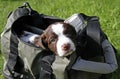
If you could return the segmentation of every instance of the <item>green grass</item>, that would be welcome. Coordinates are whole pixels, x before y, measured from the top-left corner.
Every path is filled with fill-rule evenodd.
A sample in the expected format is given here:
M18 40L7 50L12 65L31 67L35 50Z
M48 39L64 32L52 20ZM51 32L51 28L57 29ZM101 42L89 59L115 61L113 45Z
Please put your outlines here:
M86 0L27 0L30 4L34 10L36 10L40 13L44 13L44 14L56 16L64 19L70 16L75 13L84 13L88 15L92 15L99 16L101 25L101 27L106 34L107 34L109 39L114 46L118 49L119 49L118 52L117 57L119 65L120 67L120 20L119 22L120 18L120 1L118 0ZM26 0L0 0L0 33L1 33L5 25L7 20L7 16L9 12L14 10L19 6L23 4ZM117 70L117 71L113 73L111 78L109 79L120 79L120 69ZM0 72L1 70L2 72L3 60L1 54L0 55ZM2 76L1 72L0 73L0 79L5 79Z

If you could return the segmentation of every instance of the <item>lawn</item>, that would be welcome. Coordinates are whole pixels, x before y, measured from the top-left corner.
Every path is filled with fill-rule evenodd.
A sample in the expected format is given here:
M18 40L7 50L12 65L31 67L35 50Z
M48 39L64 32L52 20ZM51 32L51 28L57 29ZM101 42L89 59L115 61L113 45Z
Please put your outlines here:
M120 23L120 1L118 0L85 0L27 0L30 4L34 10L36 10L40 13L46 14L49 15L58 16L56 17L64 18L64 19L70 16L75 13L84 13L88 15L92 15L97 16L100 18L101 27L106 34L107 34L109 39L114 46L115 46L118 51L117 56L119 67L120 65L120 25L119 27ZM6 23L7 19L7 17L8 13L14 10L18 7L22 5L26 0L0 0L0 33L1 33ZM110 79L120 79L120 69L117 70L117 71L113 73ZM3 60L1 53L0 54L0 71L2 72ZM1 72L0 73L0 79L4 79L1 73Z

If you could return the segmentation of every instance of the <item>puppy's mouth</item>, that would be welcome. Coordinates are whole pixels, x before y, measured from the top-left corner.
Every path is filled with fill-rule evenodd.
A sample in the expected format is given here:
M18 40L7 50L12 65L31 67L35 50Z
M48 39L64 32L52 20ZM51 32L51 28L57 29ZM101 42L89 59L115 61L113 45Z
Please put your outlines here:
M57 53L57 55L61 57L65 57L72 54L74 51L75 53L76 48L71 48L68 50L64 50L60 53Z
M65 51L65 54L62 56L65 57L72 54L75 50L72 49L68 51Z

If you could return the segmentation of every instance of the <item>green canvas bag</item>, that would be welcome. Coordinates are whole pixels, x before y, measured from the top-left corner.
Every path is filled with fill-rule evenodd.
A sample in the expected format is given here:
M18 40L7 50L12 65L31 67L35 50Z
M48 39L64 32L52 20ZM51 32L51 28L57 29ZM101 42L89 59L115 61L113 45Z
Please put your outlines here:
M47 27L49 25L56 22L62 22L65 20L52 16L50 16L38 13L38 12L32 9L28 3L23 4L25 5L19 7L15 10L9 14L7 22L5 27L1 35L1 50L5 61L3 69L3 74L6 79L56 79L55 75L53 74L53 70L51 66L53 63L55 59L55 55L50 51L35 47L35 46L25 42L19 39L19 35L25 30L38 34L42 34L43 32ZM80 56L85 59L87 59L93 57L97 55L103 55L103 52L101 46L101 42L103 39L107 39L107 36L101 31L98 17L94 16L87 16L82 13L77 15L77 18L73 18L76 20L71 19L74 21L69 20L69 19L65 21L69 21L68 23L74 26L77 32L78 37L77 40L78 45L77 46L84 49L88 49L87 50L83 50L81 49L76 51L75 54L71 54L73 55L66 57L68 58L70 62L67 66L65 70L65 79L71 79L75 78L75 74L77 73L72 70L71 69L72 65L74 64L78 56L79 57ZM83 25L83 21L87 22L87 24L82 27ZM82 53L83 51L87 53ZM96 50L93 48L96 47ZM78 76L79 78L79 73ZM99 53L98 51L99 49Z

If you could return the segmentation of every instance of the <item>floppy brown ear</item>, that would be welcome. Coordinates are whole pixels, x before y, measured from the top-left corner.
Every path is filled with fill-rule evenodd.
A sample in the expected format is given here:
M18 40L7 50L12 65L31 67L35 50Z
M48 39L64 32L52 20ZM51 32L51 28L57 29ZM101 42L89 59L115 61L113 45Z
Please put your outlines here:
M45 35L43 34L35 38L34 44L38 47L45 49L47 48L47 44Z

